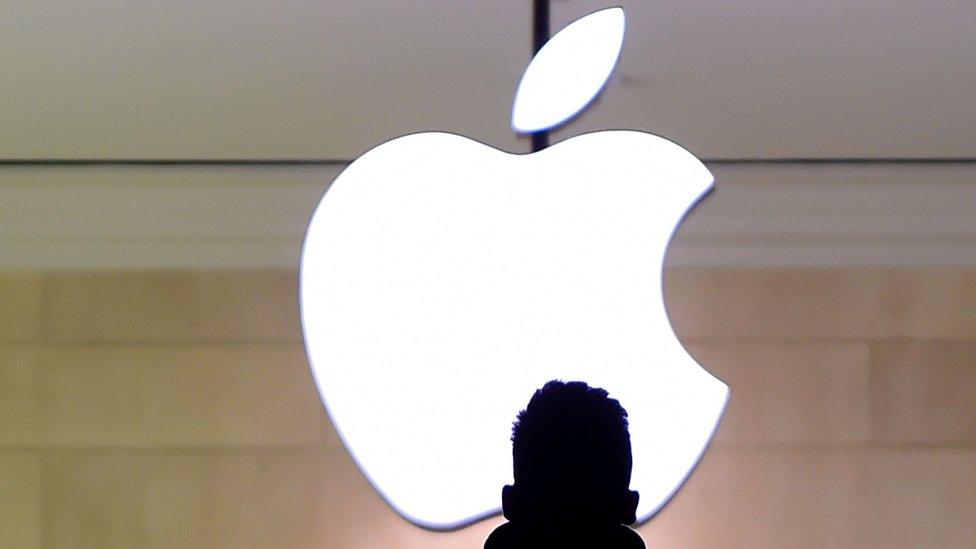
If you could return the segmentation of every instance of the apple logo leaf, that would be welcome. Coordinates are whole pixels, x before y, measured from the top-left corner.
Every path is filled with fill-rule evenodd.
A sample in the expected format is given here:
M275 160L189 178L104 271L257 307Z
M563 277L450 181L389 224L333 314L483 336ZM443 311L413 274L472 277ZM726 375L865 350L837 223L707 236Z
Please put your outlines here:
M517 88L513 107L512 126L517 133L539 132L563 124L584 110L604 87L617 63L623 44L625 21L624 9L615 7L598 11L575 21L560 31L548 41L528 65Z

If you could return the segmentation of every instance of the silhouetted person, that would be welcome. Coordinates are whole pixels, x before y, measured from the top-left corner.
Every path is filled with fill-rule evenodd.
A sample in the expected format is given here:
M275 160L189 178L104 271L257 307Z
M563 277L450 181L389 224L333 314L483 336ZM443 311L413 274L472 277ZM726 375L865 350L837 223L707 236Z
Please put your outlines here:
M646 547L639 535L626 526L634 522L639 493L629 490L632 465L631 447L626 412L617 400L610 398L605 390L591 387L582 382L550 381L535 393L514 424L512 437L513 451L514 485L504 486L502 494L503 514L510 521L495 529L485 543L485 549L548 548L640 549Z

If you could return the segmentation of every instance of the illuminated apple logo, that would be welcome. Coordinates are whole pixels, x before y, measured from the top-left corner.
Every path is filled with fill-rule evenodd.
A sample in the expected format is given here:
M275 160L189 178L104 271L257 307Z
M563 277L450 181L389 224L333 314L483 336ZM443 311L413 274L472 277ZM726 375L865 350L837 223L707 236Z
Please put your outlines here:
M536 389L550 379L581 380L609 391L629 411L634 462L631 488L641 492L638 519L647 520L670 498L699 460L724 410L729 389L699 366L678 342L668 321L662 294L662 267L669 241L686 212L711 189L713 177L700 161L674 142L639 131L606 131L572 138L535 154L508 154L451 133L421 133L398 138L370 150L341 173L316 209L307 232L301 264L301 308L306 347L321 396L347 448L380 494L406 519L430 529L451 529L499 512L501 486L512 482L510 432L512 421ZM616 40L592 94L578 91L594 83L575 83L577 110L599 91L617 60L623 31L623 12L617 8L587 16L554 37L529 66L516 99L515 126L532 127L532 73L552 73L539 81L560 81L559 70L538 64L573 51L582 36L591 45ZM574 113L563 108L535 121L548 126Z

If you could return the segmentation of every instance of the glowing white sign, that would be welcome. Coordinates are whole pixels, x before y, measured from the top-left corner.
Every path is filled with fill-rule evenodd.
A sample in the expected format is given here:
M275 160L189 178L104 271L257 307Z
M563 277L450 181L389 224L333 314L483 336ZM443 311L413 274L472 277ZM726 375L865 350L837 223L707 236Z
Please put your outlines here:
M610 391L629 411L634 461L632 488L642 493L638 516L646 518L665 502L696 463L720 418L728 388L699 367L676 340L666 315L661 290L662 267L668 241L685 213L711 186L712 176L694 156L670 141L641 132L619 131L583 135L532 155L511 155L452 134L424 133L393 140L366 153L339 176L315 211L307 233L301 268L302 317L307 348L319 390L346 445L373 484L404 517L428 527L453 527L497 511L502 484L511 483L510 425L533 391L549 379L582 380Z
M499 511L501 486L512 483L511 424L535 390L551 379L580 380L605 389L628 410L634 460L631 488L640 491L639 520L647 519L669 499L700 458L724 409L729 389L690 358L671 330L662 296L662 267L669 239L689 208L712 188L712 175L692 154L667 139L636 131L607 131L579 136L532 155L508 154L451 133L421 133L392 140L362 155L337 178L313 214L304 243L300 293L305 342L318 389L345 444L374 487L405 519L435 530L458 527Z
M573 22L550 39L533 59L525 71L517 89L513 109L512 126L516 131L526 133L541 131L561 124L580 112L596 97L610 76L619 56L624 37L625 17L623 9L618 7L601 10Z

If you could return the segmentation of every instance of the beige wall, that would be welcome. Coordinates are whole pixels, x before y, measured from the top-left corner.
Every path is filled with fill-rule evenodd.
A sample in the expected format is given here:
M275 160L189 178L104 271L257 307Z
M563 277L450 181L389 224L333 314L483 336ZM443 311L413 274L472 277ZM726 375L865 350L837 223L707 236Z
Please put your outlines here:
M303 354L297 322L295 272L280 270L252 271L66 272L0 274L0 548L224 547L478 547L497 519L456 534L436 535L407 526L380 502L343 451L319 404ZM641 530L650 547L975 547L976 537L976 269L727 269L677 268L667 275L668 301L678 333L701 363L733 386L732 402L711 450L671 506Z

